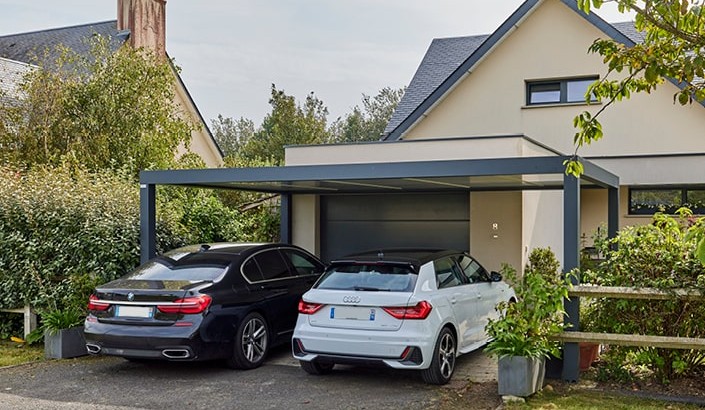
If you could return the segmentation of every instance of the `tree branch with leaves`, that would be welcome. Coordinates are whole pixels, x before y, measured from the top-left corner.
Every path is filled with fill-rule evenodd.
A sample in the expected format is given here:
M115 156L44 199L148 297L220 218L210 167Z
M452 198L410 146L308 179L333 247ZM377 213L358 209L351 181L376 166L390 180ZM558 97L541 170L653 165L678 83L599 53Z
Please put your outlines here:
M650 93L666 80L672 81L680 87L674 95L674 103L686 105L705 100L705 57L703 48L705 44L705 19L702 0L612 0L620 12L632 12L636 14L634 25L642 37L642 41L636 44L624 44L612 39L596 39L589 48L589 52L599 54L607 66L607 74L588 88L586 95L586 103L595 98L607 101L595 115L585 111L576 116L573 121L576 132L574 136L575 151L572 159L566 162L566 173L578 176L583 172L578 156L579 148L601 139L605 133L599 118L613 103L630 98L633 93ZM597 0L577 0L578 7L586 13L598 8L609 1Z

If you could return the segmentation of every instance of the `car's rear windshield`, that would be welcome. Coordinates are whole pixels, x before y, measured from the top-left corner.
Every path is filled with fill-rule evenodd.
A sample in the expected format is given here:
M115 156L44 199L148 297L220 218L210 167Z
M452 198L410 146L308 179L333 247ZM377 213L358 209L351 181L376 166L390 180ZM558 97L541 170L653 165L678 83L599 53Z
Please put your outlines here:
M407 292L412 292L416 283L417 275L410 266L401 264L375 264L352 263L348 264L334 264L328 268L314 287L318 289L343 290L374 291Z
M125 279L144 280L159 280L163 281L172 280L177 281L177 280L194 282L203 281L214 281L223 275L228 266L229 261L215 258L191 258L188 260L170 261L169 258L157 258L142 265L125 277Z

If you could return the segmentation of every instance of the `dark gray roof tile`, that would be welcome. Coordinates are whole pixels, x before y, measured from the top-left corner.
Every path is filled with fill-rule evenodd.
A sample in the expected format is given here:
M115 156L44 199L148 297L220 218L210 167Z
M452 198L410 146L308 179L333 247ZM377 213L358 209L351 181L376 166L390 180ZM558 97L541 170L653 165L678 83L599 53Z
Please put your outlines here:
M420 65L412 79L404 95L398 105L385 130L385 134L392 131L420 105L447 78L490 36L488 35L471 36L434 39L428 49Z
M81 55L88 55L90 51L90 44L88 40L94 35L101 35L111 39L111 48L116 49L126 41L129 32L118 32L116 20L94 23L9 35L0 36L0 57L31 64L37 64L43 62L38 59L47 51L52 62L57 57L54 53L59 45L69 48Z

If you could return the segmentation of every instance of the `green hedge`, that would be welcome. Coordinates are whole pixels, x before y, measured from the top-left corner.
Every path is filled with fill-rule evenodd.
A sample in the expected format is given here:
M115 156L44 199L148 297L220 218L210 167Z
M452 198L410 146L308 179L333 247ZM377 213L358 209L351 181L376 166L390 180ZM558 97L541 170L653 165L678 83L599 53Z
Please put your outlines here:
M624 227L614 239L598 238L596 245L605 259L592 269L583 272L583 282L606 286L619 286L657 288L666 290L676 288L695 288L705 292L705 267L696 256L696 251L705 222L705 218L696 218L687 210L683 209L680 216L656 214L650 225ZM581 323L585 331L689 337L705 338L705 301L667 300L634 300L605 298L601 299L587 299L583 301ZM603 370L609 373L609 377L630 378L625 369L648 369L661 379L666 380L679 375L701 371L705 362L705 352L656 348L611 346L609 354L603 357Z
M91 173L68 165L56 168L37 168L24 172L0 167L0 308L14 308L30 303L40 312L68 308L84 308L87 294L95 285L117 278L134 268L139 262L139 184L130 176L111 173ZM213 190L159 190L157 219L157 248L159 252L189 243L232 240L274 240L261 233L272 231L275 209L262 208L246 215L236 209L226 207ZM259 227L263 220L266 229Z

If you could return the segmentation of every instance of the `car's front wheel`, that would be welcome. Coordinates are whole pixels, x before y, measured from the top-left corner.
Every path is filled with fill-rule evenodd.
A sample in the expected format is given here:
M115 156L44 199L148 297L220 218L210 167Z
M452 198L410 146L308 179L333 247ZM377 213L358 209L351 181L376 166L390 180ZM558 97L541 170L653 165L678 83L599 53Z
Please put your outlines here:
M263 363L269 348L269 337L267 324L263 316L258 313L253 312L246 316L241 322L236 332L233 353L227 362L230 367L242 369L252 369L258 367Z
M456 339L452 331L446 327L441 332L436 342L432 361L429 368L421 370L421 374L424 381L430 384L441 385L449 382L454 371L456 358Z
M334 363L313 361L306 361L300 360L300 364L303 370L305 370L308 374L317 375L322 375L330 373L334 367Z

